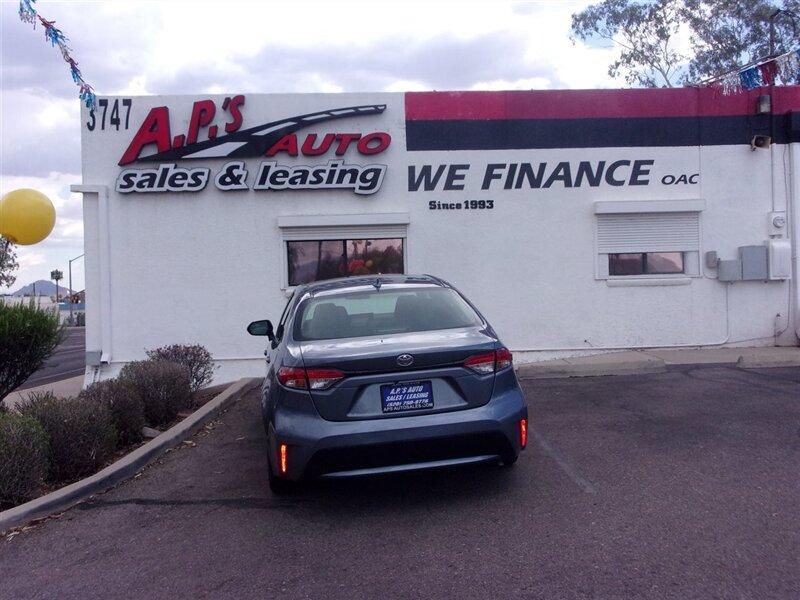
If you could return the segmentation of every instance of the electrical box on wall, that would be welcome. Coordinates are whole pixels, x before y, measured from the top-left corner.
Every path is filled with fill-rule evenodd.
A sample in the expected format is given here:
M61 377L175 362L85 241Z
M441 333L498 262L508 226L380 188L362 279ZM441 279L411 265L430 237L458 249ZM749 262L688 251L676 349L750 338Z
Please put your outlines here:
M791 278L791 242L787 239L783 239L777 238L766 241L766 249L768 254L769 276L769 280L783 280Z
M786 213L781 211L773 212L768 214L768 232L770 236L775 236L784 235L786 228Z
M718 277L719 281L729 282L734 281L740 281L742 278L742 264L740 260L720 260L717 265L718 271Z
M739 255L742 266L742 280L761 280L763 281L768 279L767 257L767 248L764 246L741 246L739 249Z

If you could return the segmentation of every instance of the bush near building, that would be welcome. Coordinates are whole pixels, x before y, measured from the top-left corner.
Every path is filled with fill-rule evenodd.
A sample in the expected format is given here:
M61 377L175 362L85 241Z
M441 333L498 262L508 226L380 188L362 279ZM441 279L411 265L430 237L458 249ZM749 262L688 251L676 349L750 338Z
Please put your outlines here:
M51 392L30 394L28 398L17 406L17 410L23 415L36 419L44 429L49 439L49 448L48 457L49 467L47 480L51 482L67 482L92 473L102 466L116 448L117 433L111 412L107 406L92 399L82 398L57 398Z
M38 308L32 299L30 303L23 303L11 305L0 301L0 376L0 400L17 388L44 363L65 335L65 327L59 324L58 314L54 311Z
M120 380L129 384L143 403L145 416L148 423L154 426L164 425L174 420L178 412L190 406L191 400L190 374L188 368L179 364L162 360L133 361L125 365L118 376Z
M148 358L155 360L164 360L185 366L189 370L192 394L212 383L214 367L212 357L208 350L199 344L188 345L172 344L147 351Z
M143 401L129 383L116 379L112 379L95 383L82 390L78 397L86 401L104 405L109 408L117 433L117 441L118 447L122 447L139 442L142 438L142 429L146 425Z
M0 414L0 507L7 505L11 506L28 501L38 495L47 472L48 464L48 437L41 425L33 418L21 414L10 413Z
M116 449L141 441L143 425L165 425L174 420L179 411L189 406L191 401L191 380L189 368L180 364L163 360L146 360L127 364L118 378L92 384L74 398L59 398L50 392L29 394L13 411L0 413L0 506L16 505L35 497L41 492L43 482L58 484L72 481L95 472L104 466Z

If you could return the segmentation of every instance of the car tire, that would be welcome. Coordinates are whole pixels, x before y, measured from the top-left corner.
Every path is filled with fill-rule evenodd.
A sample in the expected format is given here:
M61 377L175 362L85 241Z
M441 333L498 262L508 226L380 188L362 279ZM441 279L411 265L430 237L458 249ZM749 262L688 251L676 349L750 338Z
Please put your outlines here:
M518 458L518 454L508 454L503 456L501 465L505 468L510 468L516 463Z

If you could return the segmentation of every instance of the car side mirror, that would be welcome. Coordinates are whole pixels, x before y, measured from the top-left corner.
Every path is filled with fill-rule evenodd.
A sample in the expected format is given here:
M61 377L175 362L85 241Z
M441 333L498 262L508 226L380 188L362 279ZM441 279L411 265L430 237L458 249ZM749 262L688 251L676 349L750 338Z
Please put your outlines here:
M273 326L270 320L258 320L250 323L247 328L247 332L251 335L256 336L267 336L273 343L275 340Z

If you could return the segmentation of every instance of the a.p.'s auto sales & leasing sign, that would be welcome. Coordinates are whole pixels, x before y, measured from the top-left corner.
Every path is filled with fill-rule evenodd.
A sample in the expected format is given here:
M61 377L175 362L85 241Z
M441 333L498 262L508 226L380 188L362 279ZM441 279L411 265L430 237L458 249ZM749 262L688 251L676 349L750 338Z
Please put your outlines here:
M288 117L242 130L245 95L224 98L221 108L227 118L222 136L217 125L212 125L218 110L214 100L202 100L194 102L187 132L173 135L168 106L154 107L149 111L119 162L120 167L136 163L161 163L156 166L142 169L126 168L119 173L115 189L121 193L172 192L195 192L205 189L212 177L216 188L223 191L251 189L256 190L293 190L348 189L360 195L375 194L380 188L387 169L385 164L363 164L347 162L346 155L374 156L385 151L391 143L390 133L379 131L364 133L327 133L321 136L313 132L303 135L298 132L318 124L348 117L383 114L386 104L343 107ZM207 167L185 167L177 165L177 160L215 159L230 158L215 174ZM315 159L329 157L325 163L281 165L279 158L300 156ZM252 179L243 159L255 157L275 158L261 162ZM199 140L200 131L207 126L207 139ZM143 155L144 150L156 147L156 152Z

